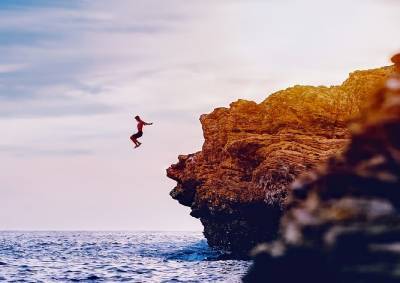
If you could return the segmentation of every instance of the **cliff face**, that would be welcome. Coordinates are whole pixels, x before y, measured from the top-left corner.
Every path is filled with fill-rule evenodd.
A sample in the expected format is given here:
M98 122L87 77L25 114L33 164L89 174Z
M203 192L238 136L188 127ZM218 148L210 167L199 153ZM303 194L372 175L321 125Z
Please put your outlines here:
M256 257L254 265L245 279L246 282L274 282L278 277L280 282L293 282L293 280L304 282L399 282L400 278L400 153L400 61L396 71L382 88L371 97L369 105L358 120L352 126L351 141L341 155L329 159L325 165L301 177L293 183L286 211L281 221L280 229L281 235L277 241L271 244L259 246L255 251ZM283 272L290 269L291 273Z
M256 244L274 238L278 229L278 225L287 197L288 185L301 173L315 167L318 163L326 161L329 156L340 153L347 144L349 135L346 125L347 121L359 113L364 101L378 89L391 71L391 67L373 70L354 72L341 86L327 87L296 86L273 94L260 104L250 101L240 100L231 104L229 108L217 108L211 113L200 117L205 139L202 151L192 154L178 156L179 162L167 168L167 176L177 181L177 185L169 194L183 205L191 207L191 215L200 219L204 227L204 234L211 246L243 256Z

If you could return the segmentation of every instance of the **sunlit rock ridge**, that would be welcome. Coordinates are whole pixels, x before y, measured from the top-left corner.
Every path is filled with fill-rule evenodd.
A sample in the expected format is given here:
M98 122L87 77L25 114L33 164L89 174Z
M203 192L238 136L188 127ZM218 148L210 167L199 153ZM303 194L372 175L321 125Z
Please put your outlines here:
M200 117L205 141L201 151L191 154L178 156L178 163L171 165L167 170L167 176L177 182L177 186L169 194L180 203L191 208L191 216L199 218L204 227L204 234L211 246L236 255L246 255L250 249L258 243L273 239L277 234L279 222L287 201L288 187L300 173L310 170L333 155L340 154L349 141L348 122L356 116L392 72L392 66L377 69L353 72L342 85L329 87L295 86L272 94L259 104L251 101L241 100L231 103L229 108L216 108L211 114L205 114Z

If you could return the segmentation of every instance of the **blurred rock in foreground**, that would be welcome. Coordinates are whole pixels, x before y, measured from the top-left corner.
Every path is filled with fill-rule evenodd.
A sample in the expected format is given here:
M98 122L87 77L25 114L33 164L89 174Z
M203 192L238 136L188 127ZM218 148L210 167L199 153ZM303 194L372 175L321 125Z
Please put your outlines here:
M287 209L280 222L280 238L271 244L263 244L254 249L255 262L244 279L245 282L321 282L372 282L376 283L387 282L400 282L400 94L400 55L391 59L395 64L395 71L381 88L371 97L369 105L358 120L351 127L352 132L351 141L340 156L329 159L324 166L301 177L294 182L289 196Z

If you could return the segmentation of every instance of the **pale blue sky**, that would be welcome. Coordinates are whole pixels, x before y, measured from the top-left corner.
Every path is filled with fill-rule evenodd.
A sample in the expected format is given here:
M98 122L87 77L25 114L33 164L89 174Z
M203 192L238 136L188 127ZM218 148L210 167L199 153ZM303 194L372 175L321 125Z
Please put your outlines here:
M199 116L241 98L262 101L269 93L296 84L330 85L340 83L351 70L387 65L390 54L399 51L400 2L387 0L325 1L309 0L301 1L213 0L73 1L14 1L0 1L0 132L0 229L193 230L201 229L199 222L189 216L189 210L171 199L168 194L175 183L165 177L165 168L177 161L177 155L199 150L203 142ZM128 139L136 127L133 118L137 113L156 124L145 129L142 147L135 151Z

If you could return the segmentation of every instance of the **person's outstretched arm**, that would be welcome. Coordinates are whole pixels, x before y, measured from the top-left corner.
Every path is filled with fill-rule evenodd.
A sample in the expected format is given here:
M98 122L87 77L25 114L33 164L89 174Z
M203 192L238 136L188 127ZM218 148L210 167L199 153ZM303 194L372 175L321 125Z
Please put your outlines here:
M144 122L144 125L152 125L154 123L150 123Z

